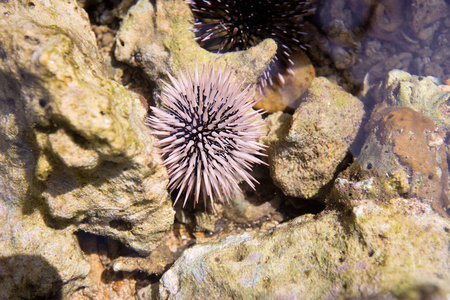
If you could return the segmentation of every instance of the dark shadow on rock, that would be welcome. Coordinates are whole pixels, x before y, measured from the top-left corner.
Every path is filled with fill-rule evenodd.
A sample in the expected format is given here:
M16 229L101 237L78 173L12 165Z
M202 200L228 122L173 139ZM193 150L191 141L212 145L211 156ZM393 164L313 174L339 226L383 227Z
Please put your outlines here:
M277 210L286 218L282 221L287 221L295 218L302 215L307 214L317 214L321 213L324 209L330 209L333 207L329 207L330 202L326 200L329 194L333 189L334 183L339 174L347 168L349 167L352 162L354 157L349 150L346 155L343 159L338 165L334 171L332 179L320 188L316 194L309 198L291 197L285 196L285 200L282 204ZM280 189L279 191L281 194L282 192Z
M16 188L20 193L20 187L16 186L12 188L10 195L2 198L11 206L21 206L23 214L30 214L37 208L40 210L44 209L43 201L33 195L40 194L40 188L35 189L40 185L33 185L36 161L36 154L33 150L36 146L35 137L29 129L29 122L32 117L27 115L25 104L27 99L34 96L24 93L24 89L29 89L34 91L36 98L39 94L40 99L48 98L48 92L44 89L35 76L24 71L20 71L20 80L16 75L0 69L0 118L14 125L15 130L7 131L0 130L0 152L7 157L6 167L13 166L24 171L18 171L23 177L23 187L28 188L24 196L18 197L17 192L12 189ZM48 214L41 212L45 219Z
M304 199L287 196L283 193L281 189L274 184L270 174L269 166L261 165L254 165L252 170L250 171L250 175L255 178L258 182L255 190L247 183L243 180L239 185L246 202L251 205L257 207L269 202L276 212L282 215L282 222L284 222L305 214L316 214L321 212L324 208L323 203L314 199ZM184 211L185 217L194 219L195 212L199 212L206 211L214 214L209 198L207 200L206 209L201 195L198 203L194 207L192 194L183 208L183 204L185 194L181 195L178 202L173 206L177 210ZM257 221L247 221L257 227L259 223L266 221L271 217L266 215ZM175 190L171 195L172 199L176 199L179 190ZM219 220L226 220L225 228L228 224L229 220L220 218ZM226 205L240 205L231 203ZM215 234L222 230L216 230Z
M330 180L320 188L318 189L317 193L309 198L297 198L291 197L289 202L292 207L289 210L289 207L284 207L283 209L288 212L291 217L289 219L308 213L317 214L323 211L329 203L328 204L326 200L329 194L332 190L336 179L340 173L349 167L353 160L353 155L348 151L346 155L342 160L337 166L334 172L331 180Z
M62 290L63 282L56 269L41 256L35 255L22 255L17 255L2 257L0 259L0 299L16 299L45 300L43 299L56 300L63 299L62 294Z
M22 173L24 177L23 186L27 188L26 193L21 197L5 197L6 201L17 201L14 203L9 203L9 205L16 206L20 206L23 214L27 215L31 214L38 208L46 223L50 228L54 222L50 217L48 207L41 196L42 191L46 190L46 184L35 179L35 169L39 153L34 150L38 148L35 134L31 127L35 130L48 133L53 131L53 125L46 127L33 121L36 117L30 114L29 107L33 105L38 106L44 110L46 114L51 115L51 97L49 93L43 86L40 79L38 77L23 69L14 74L0 69L0 117L1 119L14 121L15 131L9 132L0 131L0 152L8 157L9 164L23 169Z
M101 272L101 280L103 284L110 284L124 280L124 278L132 278L136 280L136 290L137 290L154 283L158 283L161 276L161 274L148 274L143 271L134 271L130 272L122 271L114 271L112 265L115 259L130 257L137 258L143 258L137 252L118 241L110 238L89 233L82 231L77 231L75 234L78 240L81 249L85 256L90 257L90 260L100 260L103 269ZM167 250L167 254L171 251ZM170 264L167 268L171 266Z
M97 235L80 230L75 233L81 249L86 255L96 254L105 256L105 261L108 260L112 261L117 258L122 256L131 257L138 257L139 255L136 251L126 246L126 245L119 241L105 236Z
M95 170L83 172L75 172L60 162L56 156L47 149L35 150L40 149L35 132L46 134L54 132L59 128L63 128L72 139L83 148L89 147L88 141L69 128L68 124L60 123L64 122L52 116L52 105L54 101L49 91L44 87L42 79L25 69L20 69L14 73L0 69L0 118L11 121L15 128L6 132L4 130L0 131L0 153L7 155L9 164L25 170L24 186L28 185L28 189L23 199L16 199L16 203L9 203L15 206L21 206L23 214L29 215L38 209L43 216L47 226L54 228L64 228L74 220L57 220L52 218L47 204L42 196L43 191L48 192L51 196L56 197L80 188L87 183L99 187L105 182L120 175L125 171L133 167L132 162L126 158L120 163L104 161ZM43 153L39 151L44 151L52 166L53 170L46 181L40 181L35 177L37 160ZM9 197L13 202L15 197ZM3 51L0 44L1 56Z
M257 200L259 200L260 204L272 201L277 212L280 213L283 218L282 222L290 220L302 215L309 214L316 214L322 211L324 207L322 203L313 199L301 199L296 197L286 196L281 189L274 184L272 179L271 179L269 167L261 165L255 166L256 173L255 177L260 183L256 191L246 184L246 188L242 188L246 194L246 198L248 198L250 203L254 205L258 204ZM274 198L278 200L273 201Z
M345 156L342 160L337 166L330 181L319 189L316 195L313 196L312 199L321 198L325 197L331 190L333 188L334 184L335 181L339 174L350 166L354 159L354 157L350 151L347 151L346 155Z

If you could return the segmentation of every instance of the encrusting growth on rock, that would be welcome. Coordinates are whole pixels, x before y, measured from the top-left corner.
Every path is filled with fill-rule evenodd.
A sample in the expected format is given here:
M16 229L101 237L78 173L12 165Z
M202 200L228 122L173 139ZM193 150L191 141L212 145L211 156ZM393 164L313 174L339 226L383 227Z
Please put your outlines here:
M260 128L264 126L260 110L255 111L250 108L257 102L253 97L254 91L249 85L242 90L242 84L234 81L234 72L220 66L216 70L214 66L204 65L200 71L197 63L193 75L186 67L186 73L180 72L179 76L175 78L169 74L172 85L165 82L164 89L160 97L162 104L161 108L152 107L152 113L147 119L146 124L152 129L152 133L160 139L157 144L160 148L170 179L168 186L171 192L178 188L178 193L174 205L184 192L183 208L191 194L195 198L194 207L198 202L201 194L205 204L208 197L213 205L213 199L217 199L223 203L230 200L233 193L240 190L238 183L240 177L244 180L254 189L256 180L250 175L253 163L264 163L255 155L263 155L260 151L266 147L257 141L262 136Z

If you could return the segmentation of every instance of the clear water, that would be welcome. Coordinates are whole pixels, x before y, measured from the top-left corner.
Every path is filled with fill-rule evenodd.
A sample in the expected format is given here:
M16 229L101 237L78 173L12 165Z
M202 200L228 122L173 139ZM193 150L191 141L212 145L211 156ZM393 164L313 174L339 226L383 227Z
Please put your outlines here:
M307 53L315 67L317 76L325 76L356 96L364 103L365 114L363 128L353 144L352 152L365 175L346 183L344 190L349 193L358 181L370 179L369 173L383 177L389 186L405 197L416 197L429 200L437 210L448 210L448 145L450 88L450 2L445 0L429 1L376 1L328 0L319 2L316 14L308 20L305 30L310 37Z

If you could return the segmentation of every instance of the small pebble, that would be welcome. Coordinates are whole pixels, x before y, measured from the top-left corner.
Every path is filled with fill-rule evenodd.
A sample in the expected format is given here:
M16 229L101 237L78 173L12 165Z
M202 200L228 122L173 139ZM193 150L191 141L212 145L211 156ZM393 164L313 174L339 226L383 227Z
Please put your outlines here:
M114 38L114 34L110 32L107 32L103 34L102 41L102 46L105 47L109 46L113 42Z

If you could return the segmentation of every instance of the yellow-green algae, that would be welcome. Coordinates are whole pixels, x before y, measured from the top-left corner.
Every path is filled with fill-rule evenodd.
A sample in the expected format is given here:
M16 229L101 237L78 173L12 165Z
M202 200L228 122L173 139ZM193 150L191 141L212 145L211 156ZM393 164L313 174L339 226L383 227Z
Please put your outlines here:
M277 45L272 39L268 39L245 51L240 51L221 54L209 52L203 49L196 43L192 29L194 20L192 13L187 3L182 0L171 0L152 2L148 0L139 0L129 11L117 35L119 42L114 53L117 59L135 66L141 67L145 73L161 88L161 82L157 79L166 79L166 72L176 75L187 67L192 73L196 60L199 66L206 64L226 65L236 71L236 78L246 84L254 84L267 68L277 50ZM135 58L136 53L141 53L141 61L137 62Z
M5 87L17 94L14 98L16 122L21 132L26 132L27 144L33 154L32 161L27 162L26 169L34 173L28 184L32 199L25 203L33 203L54 218L53 222L64 224L70 223L78 229L115 238L138 251L149 253L173 222L173 211L166 188L168 177L157 152L153 145L154 141L144 123L146 112L137 94L132 93L116 82L107 78L102 68L94 34L91 30L86 12L78 8L76 2L54 0L34 3L31 7L28 2L12 1L0 4L0 39L3 58L0 62L0 70L18 84L10 84ZM127 223L131 230L124 231L110 226L116 220Z
M238 298L242 299L295 297L303 299L341 299L352 296L364 296L389 294L398 295L417 285L432 284L447 290L450 285L450 265L447 246L450 241L450 222L434 213L429 206L418 201L399 198L391 201L390 205L380 206L371 201L356 201L351 204L353 208L348 211L326 211L317 216L305 215L277 227L266 233L248 233L197 246L187 251L163 277L162 282L165 287L161 292L162 299L200 298L209 294L222 299Z
M280 130L276 130L270 133L267 139L269 143L269 161L272 179L277 186L281 188L284 194L295 197L306 198L317 197L322 192L321 188L331 181L340 163L345 159L351 144L355 138L362 120L364 113L362 102L358 99L323 77L318 77L313 80L310 87L302 97L302 102L292 117L287 133L285 124L280 126Z

